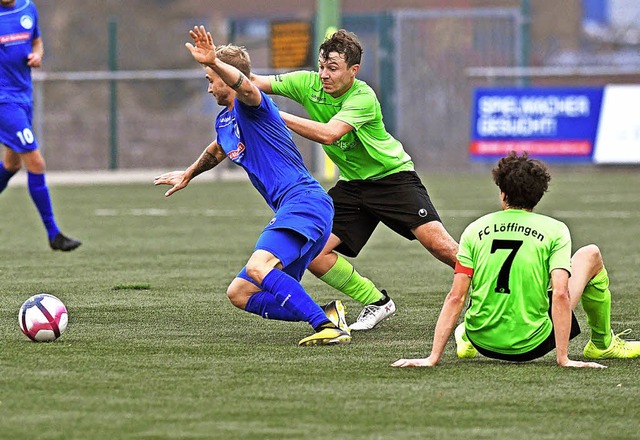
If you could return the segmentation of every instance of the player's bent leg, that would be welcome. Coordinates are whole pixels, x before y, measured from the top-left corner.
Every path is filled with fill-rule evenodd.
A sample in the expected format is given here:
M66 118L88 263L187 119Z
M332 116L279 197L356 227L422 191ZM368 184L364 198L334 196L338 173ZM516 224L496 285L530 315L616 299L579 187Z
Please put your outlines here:
M571 259L572 269L572 275L569 281L569 291L571 298L571 306L576 307L578 300L582 303L590 329L590 341L584 349L596 356L597 350L605 350L611 346L613 339L611 325L611 293L609 289L609 278L603 262L599 248L595 245L589 245L578 249Z
M7 186L10 179L16 174L18 170L11 170L6 167L5 168L5 163L1 162L0 163L0 193L2 193Z
M322 251L310 264L308 268L319 279L335 289L363 304L370 304L383 298L383 295L368 278L362 277L348 261L333 250L342 242L336 235L332 234L331 235Z
M359 315L357 320L349 329L354 330L369 330L383 320L393 315L396 309L395 305L386 292L378 290L374 283L366 277L361 276L347 260L333 251L342 241L332 233L320 256L314 259L308 269L321 280L330 286L361 303L365 306Z
M436 258L453 268L457 260L456 256L458 251L458 244L446 230L441 222L437 221L433 221L423 224L411 230L412 232L423 246Z
M9 148L5 146L4 151L4 156L2 162L0 162L0 193L2 193L7 186L9 181L20 169L21 165L21 161L19 155Z
M281 260L272 253L263 249L257 249L247 263L246 272L256 282L260 279L259 283L263 290L271 294L280 306L288 311L294 316L309 323L314 329L315 333L301 341L299 345L330 345L350 342L351 336L345 331L337 327L326 315L323 309L311 299L298 280L277 267L282 266ZM266 230L258 241L259 246L266 248L281 249L282 254L285 261L291 261L290 250L295 249L301 249L306 242L306 238L299 234L286 230Z
M263 278L262 287L273 294L278 302L293 314L305 317L305 321L309 323L314 329L315 333L308 337L301 340L298 345L324 345L345 344L351 342L351 337L349 333L336 325L327 317L322 308L315 303L308 295L297 281L284 272L277 269L273 269Z
M599 249L596 245L592 244L580 248L575 252L571 259L571 266L572 272L569 281L569 292L571 299L571 308L573 311L580 301L587 284L603 269L604 265L602 256Z
M66 252L74 250L80 246L82 242L76 239L65 236L60 230L56 223L53 211L49 190L45 178L45 162L38 149L20 154L21 159L25 166L28 172L28 187L30 195L40 215L42 221L47 231L50 246L52 250L58 250Z
M251 297L261 291L261 289L253 283L241 277L236 277L227 288L227 296L232 305L242 310L245 310Z
M341 243L341 239L332 233L329 237L321 252L312 260L307 269L318 278L322 279L325 274L330 271L335 264L338 256L333 250Z
M351 330L369 330L373 328L381 321L394 315L396 310L395 304L385 291L378 290L372 281L365 277L362 277L346 259L336 254L336 261L332 268L319 278L324 282L359 302L365 305L357 319L350 327Z

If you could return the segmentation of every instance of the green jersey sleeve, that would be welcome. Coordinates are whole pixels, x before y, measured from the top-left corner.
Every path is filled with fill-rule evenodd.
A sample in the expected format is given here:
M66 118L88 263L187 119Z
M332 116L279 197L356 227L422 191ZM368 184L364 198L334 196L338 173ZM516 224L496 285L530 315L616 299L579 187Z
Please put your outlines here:
M571 274L570 258L571 260L571 236L568 228L564 223L558 222L559 227L558 230L558 236L551 245L551 250L549 260L549 271L556 269L564 269Z
M274 94L284 96L293 100L299 103L303 103L308 90L312 86L317 75L315 72L307 71L295 71L287 73L274 75L270 75L269 78L271 85Z

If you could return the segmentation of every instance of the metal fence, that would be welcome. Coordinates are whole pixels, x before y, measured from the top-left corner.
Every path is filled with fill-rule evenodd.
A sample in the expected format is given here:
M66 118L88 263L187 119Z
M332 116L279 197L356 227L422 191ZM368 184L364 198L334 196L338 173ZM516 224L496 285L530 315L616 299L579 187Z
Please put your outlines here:
M517 66L520 62L520 11L516 9L475 9L451 11L400 11L394 14L395 74L396 91L395 114L395 132L398 138L403 141L419 168L462 168L469 165L468 152L472 87L465 73L466 68L473 66Z
M34 72L34 127L49 170L93 170L151 168L158 169L184 167L192 162L215 137L214 124L216 115L221 109L212 96L206 93L208 84L202 69L162 71L132 71L62 72L54 73ZM317 160L314 142L293 135L307 163L315 167ZM281 110L300 113L294 104L282 98L274 97ZM223 170L232 164L224 163L219 167Z
M359 35L366 49L359 76L373 86L380 98L386 125L395 137L402 141L420 170L448 167L457 168L470 166L467 156L472 83L466 75L467 69L473 67L511 67L519 65L520 11L512 8L484 8L464 10L401 10L383 14L343 16L343 26ZM92 72L36 74L36 131L50 170L78 170L107 169L115 165L119 168L165 168L182 167L190 163L214 137L213 122L219 108L212 97L206 93L207 84L201 69L187 71ZM314 144L295 136L306 160L313 169L320 169ZM284 110L302 114L299 105L276 97L277 104ZM117 112L113 113L114 84L117 88L116 103Z

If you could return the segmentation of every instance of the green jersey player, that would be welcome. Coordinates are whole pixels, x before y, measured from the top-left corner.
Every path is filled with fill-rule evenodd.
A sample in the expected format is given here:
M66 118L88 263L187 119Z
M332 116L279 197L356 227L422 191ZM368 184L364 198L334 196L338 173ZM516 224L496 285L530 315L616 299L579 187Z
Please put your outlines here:
M369 330L396 311L395 305L385 292L377 289L373 282L359 274L348 261L335 252L351 257L357 256L372 234L378 224L382 223L400 235L411 240L416 239L438 259L453 268L456 261L457 244L445 229L425 187L414 170L414 164L401 143L388 133L384 125L379 101L370 86L355 77L360 67L362 48L355 34L340 29L319 47L319 72L302 71L270 76L252 76L252 81L265 92L283 95L302 104L312 120L281 112L288 127L300 135L322 144L326 153L339 169L341 179L328 191L334 202L335 212L332 234L321 254L311 264L308 269L323 281L365 305L351 330Z
M462 234L453 284L437 321L431 355L423 359L400 359L391 365L400 367L415 366L435 366L440 360L447 341L454 329L469 293L470 304L460 325L455 330L458 358L471 358L480 353L487 357L515 362L529 361L541 357L555 349L557 364L564 367L605 367L599 363L575 361L568 358L568 341L581 332L572 311L580 301L587 315L591 336L584 350L584 356L589 359L626 358L640 357L640 341L627 341L612 333L610 322L611 296L608 277L599 248L594 245L583 246L571 257L571 240L569 230L561 221L531 212L547 190L550 176L545 165L536 160L529 159L526 153L520 156L513 152L501 160L491 173L499 189L503 211L486 215L470 224Z

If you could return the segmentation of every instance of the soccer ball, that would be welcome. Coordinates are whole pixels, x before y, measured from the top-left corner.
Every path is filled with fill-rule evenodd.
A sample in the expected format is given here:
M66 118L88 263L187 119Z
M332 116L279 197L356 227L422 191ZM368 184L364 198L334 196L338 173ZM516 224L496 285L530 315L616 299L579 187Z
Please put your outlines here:
M19 312L18 319L21 331L31 340L37 342L48 342L53 341L59 337L66 329L68 321L67 309L60 299L50 294L42 293L31 297L23 303Z

